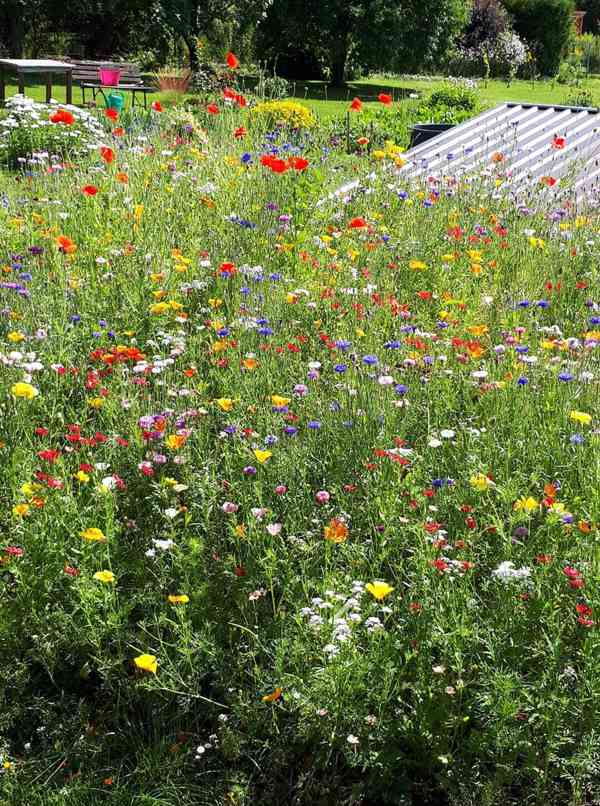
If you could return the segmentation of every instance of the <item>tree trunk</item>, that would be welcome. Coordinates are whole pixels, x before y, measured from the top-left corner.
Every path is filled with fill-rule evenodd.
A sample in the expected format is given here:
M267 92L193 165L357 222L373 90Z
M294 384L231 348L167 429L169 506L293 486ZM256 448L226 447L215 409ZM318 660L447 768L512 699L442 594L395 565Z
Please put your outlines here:
M330 57L331 79L332 86L343 86L345 82L346 65L349 46L349 37L347 32L343 32L339 37L332 45Z
M13 58L22 58L23 56L25 34L23 20L23 9L12 7L10 3L6 14L6 20L8 24L8 41L9 55Z
M197 50L196 43L195 39L190 35L182 36L189 53L189 63L192 73L196 72L199 66L199 62Z

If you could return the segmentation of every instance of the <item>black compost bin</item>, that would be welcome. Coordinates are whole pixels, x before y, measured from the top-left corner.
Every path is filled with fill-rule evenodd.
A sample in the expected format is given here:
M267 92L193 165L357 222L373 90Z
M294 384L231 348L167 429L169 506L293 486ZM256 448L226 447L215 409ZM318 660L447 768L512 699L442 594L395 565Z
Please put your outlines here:
M410 148L420 145L430 139L452 128L454 124L436 123L427 124L419 123L411 126L411 133Z

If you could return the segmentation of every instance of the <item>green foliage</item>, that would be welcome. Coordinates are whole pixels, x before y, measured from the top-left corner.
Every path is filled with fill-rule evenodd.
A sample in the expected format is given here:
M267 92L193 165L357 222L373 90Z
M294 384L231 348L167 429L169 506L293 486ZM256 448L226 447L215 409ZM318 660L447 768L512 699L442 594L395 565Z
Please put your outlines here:
M479 103L476 86L471 81L456 81L445 83L431 93L419 107L417 113L418 119L422 122L457 124L473 116L478 111Z
M101 142L104 136L104 130L95 117L87 111L73 106L65 107L55 106L49 107L22 96L12 96L7 103L5 112L0 118L0 164L14 168L18 166L22 167L27 163L48 164L51 159L60 160L85 155L88 150ZM67 120L54 122L51 118L61 111L67 115Z
M578 58L587 73L600 73L600 36L596 34L587 33L575 40L574 46L573 50L577 52Z
M566 54L574 34L572 17L574 9L573 0L505 0L506 7L513 16L515 31L534 48L539 71L544 75L551 76L557 74L561 62Z
M460 31L466 19L467 7L461 0L412 0L408 3L363 0L349 5L341 0L312 0L300 3L295 0L274 0L268 11L266 19L257 28L257 45L260 52L282 73L281 59L291 49L305 63L312 61L314 66L326 71L333 84L340 85L347 76L349 64L365 69L376 68L417 69L439 63ZM293 73L283 73L295 77Z

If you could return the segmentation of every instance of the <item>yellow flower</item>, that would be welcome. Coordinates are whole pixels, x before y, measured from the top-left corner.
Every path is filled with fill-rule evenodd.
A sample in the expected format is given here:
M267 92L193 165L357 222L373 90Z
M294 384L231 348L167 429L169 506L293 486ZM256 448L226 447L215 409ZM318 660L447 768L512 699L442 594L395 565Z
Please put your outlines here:
M375 150L371 153L375 159L383 159L385 156L385 152L382 150Z
M172 604L187 604L189 601L189 596L185 594L178 595L168 595L168 601Z
M427 269L427 264L422 261L418 260L410 260L409 263L409 268L413 270L423 270Z
M262 701L267 703L270 702L274 702L278 700L282 697L282 689L278 686L273 692L262 697Z
M259 364L256 358L252 357L248 357L242 360L242 366L247 370L253 370L257 368Z
M167 447L173 450L177 450L184 446L186 441L186 437L182 435L171 434L166 438L165 443Z
M14 506L12 512L15 517L25 517L29 513L30 507L27 503L22 503Z
M469 333L475 337L479 337L485 335L490 331L486 325L476 325L468 328Z
M234 531L236 536L242 538L246 537L246 527L244 524L240 524L235 527Z
M348 537L349 533L348 527L344 521L338 518L332 518L327 526L324 527L324 538L330 542L339 543L345 542Z
M156 656L149 654L144 654L137 656L134 660L135 666L139 669L153 674L157 674L157 666L158 664Z
M266 450L254 449L254 454L258 462L261 464L265 464L272 455L271 451Z
M11 387L11 392L14 397L28 399L26 400L31 400L39 394L39 390L30 384L25 382L18 382Z
M223 412L230 412L233 408L234 404L233 400L229 398L220 398L215 400L215 402Z
M81 483L85 483L89 482L90 478L85 472L81 470L76 473L74 477L75 478Z
M104 398L100 397L95 397L87 400L88 404L88 405L93 408L97 409L101 408L104 404L105 402Z
M7 334L8 340L14 343L17 343L25 339L25 335L23 333L16 331L12 331Z
M582 425L590 425L592 418L591 414L575 410L570 411L570 419Z
M285 406L289 404L291 399L287 398L277 395L271 395L271 401L274 406L281 407Z
M482 492L487 490L495 484L483 473L478 473L470 477L469 481L472 488L478 491Z
M103 532L99 528L93 527L89 527L79 534L84 539L90 542L106 542L106 538Z
M518 511L524 511L530 513L537 509L539 505L538 501L532 497L522 497L516 501L514 505L514 509Z
M369 583L365 586L367 591L372 594L372 595L376 600L381 601L392 592L394 588L385 582L381 581L373 581L375 582Z
M214 309L218 308L223 304L223 300L219 298L209 298L208 301L209 306Z
M96 580L106 584L113 583L115 582L115 576L111 571L107 570L102 570L104 571L99 571L94 573L93 578Z
M154 304L150 306L150 313L154 315L159 315L165 312L169 309L169 304L165 302L160 302Z

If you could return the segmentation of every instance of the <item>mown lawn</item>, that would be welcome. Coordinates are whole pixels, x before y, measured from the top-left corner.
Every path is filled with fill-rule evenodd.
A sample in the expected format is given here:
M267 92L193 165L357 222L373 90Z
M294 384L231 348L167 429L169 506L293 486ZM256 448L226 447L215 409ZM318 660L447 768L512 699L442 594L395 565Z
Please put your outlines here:
M347 111L349 102L356 96L361 98L367 108L378 105L377 96L382 91L392 94L396 101L415 93L421 96L440 86L442 79L372 77L348 83L345 88L333 88L320 81L291 81L292 97L303 101L323 120L343 115ZM517 101L558 104L566 104L575 90L552 80L545 79L534 81L515 80L509 85L501 80L478 81L479 95L483 109L508 101ZM600 77L592 76L582 86L591 91L596 101L600 99ZM45 86L41 84L30 84L25 93L40 101L45 101ZM65 87L60 83L55 86L54 97L59 101L65 101ZM172 100L174 95L168 93L156 93L148 98ZM75 86L73 92L74 103L81 104L81 90ZM7 84L7 97L17 92L17 85ZM125 93L127 105L130 105L131 94ZM91 101L91 93L85 94ZM99 104L104 102L99 97Z

